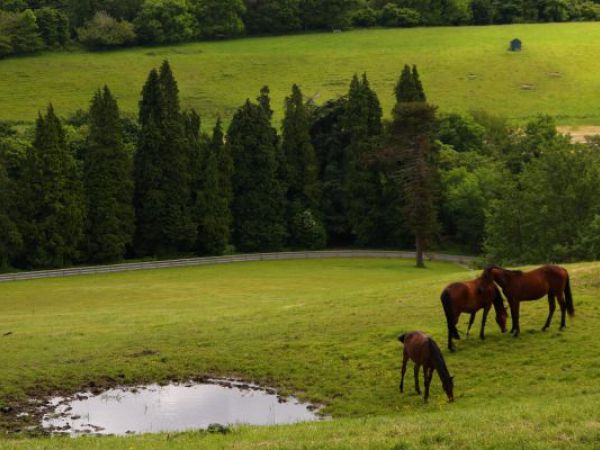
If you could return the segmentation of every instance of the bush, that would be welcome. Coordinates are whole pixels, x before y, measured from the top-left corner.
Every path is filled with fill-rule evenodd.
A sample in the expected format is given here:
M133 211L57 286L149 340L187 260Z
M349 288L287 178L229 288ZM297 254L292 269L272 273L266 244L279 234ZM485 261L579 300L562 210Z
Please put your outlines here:
M324 248L326 245L326 232L324 227L314 216L310 210L305 210L295 215L291 222L291 232L293 243L298 247L312 250Z
M410 8L401 8L392 3L387 3L382 9L380 15L380 25L387 27L413 27L419 25L422 20L419 12Z
M369 7L364 8L360 9L355 12L352 17L352 25L360 27L371 27L377 24L377 14L373 9Z
M78 34L79 40L84 46L94 49L103 49L124 46L132 43L136 40L136 35L133 26L130 22L117 20L109 15L105 12L97 12L95 16L82 27L78 29Z

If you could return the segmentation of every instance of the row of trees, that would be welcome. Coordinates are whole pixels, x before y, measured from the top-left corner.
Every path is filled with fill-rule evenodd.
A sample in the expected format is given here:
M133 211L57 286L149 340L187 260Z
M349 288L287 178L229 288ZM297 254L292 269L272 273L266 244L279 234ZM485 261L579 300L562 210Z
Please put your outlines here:
M447 25L540 22L556 22L580 20L600 20L600 0L334 0L64 0L4 0L0 6L0 55L25 53L68 45L72 38L90 48L107 48L135 44L157 44L172 43L201 39L215 39L248 34L276 34L297 32L302 30L341 29L352 27L408 27L422 25Z
M142 91L137 120L121 116L115 99L106 87L95 94L88 111L60 121L51 105L38 119L34 130L18 133L6 124L0 124L0 265L28 268L55 267L84 262L111 262L131 257L221 254L233 250L246 252L322 248L327 245L397 248L417 247L421 265L423 249L431 246L486 254L491 260L529 262L600 257L600 141L574 145L558 133L551 117L539 117L520 129L482 113L470 115L440 114L428 102L416 68L405 67L395 88L396 103L389 121L383 121L380 103L366 76L352 78L347 95L318 105L306 100L296 84L285 101L281 132L274 128L268 88L263 88L255 101L248 100L236 111L225 133L220 119L208 134L202 131L200 117L193 111L181 111L177 83L167 62L158 70L151 71Z

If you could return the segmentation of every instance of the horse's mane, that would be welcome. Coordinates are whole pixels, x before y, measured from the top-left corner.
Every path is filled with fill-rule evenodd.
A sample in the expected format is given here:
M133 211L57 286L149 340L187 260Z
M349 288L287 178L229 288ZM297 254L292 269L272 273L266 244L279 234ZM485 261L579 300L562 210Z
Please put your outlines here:
M501 314L502 313L506 313L506 309L504 307L504 303L503 298L497 286L493 285L493 290L494 290L492 299L493 305L497 315Z
M452 379L442 355L441 351L436 343L433 339L429 338L428 340L430 353L434 363L436 369L444 386L447 386L448 384L452 385Z
M510 273L517 275L522 275L523 273L524 272L520 270L516 270L506 269L496 265L493 265L486 267L485 271L495 269Z

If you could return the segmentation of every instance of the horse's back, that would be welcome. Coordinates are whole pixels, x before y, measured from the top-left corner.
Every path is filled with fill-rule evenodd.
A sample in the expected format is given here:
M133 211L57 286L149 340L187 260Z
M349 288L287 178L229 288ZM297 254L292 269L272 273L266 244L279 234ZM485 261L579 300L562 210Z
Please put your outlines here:
M481 280L478 278L470 281L453 283L447 286L445 290L449 295L452 302L453 306L457 307L464 312L474 312L480 309L484 299L480 298L482 293L480 291ZM487 290L483 292L491 299L491 291L489 286Z
M420 365L429 366L430 356L430 340L433 341L428 335L420 331L414 331L405 335L404 336L404 351L407 356L416 363Z

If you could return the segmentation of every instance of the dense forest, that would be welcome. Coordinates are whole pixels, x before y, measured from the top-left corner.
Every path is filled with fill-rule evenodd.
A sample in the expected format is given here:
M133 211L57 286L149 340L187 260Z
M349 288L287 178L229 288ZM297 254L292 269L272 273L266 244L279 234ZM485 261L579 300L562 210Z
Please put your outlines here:
M600 258L600 140L577 145L558 133L553 119L543 115L518 128L501 119L481 113L471 115L441 114L428 101L416 67L405 67L392 94L397 101L389 120L383 120L380 102L366 75L353 77L346 95L318 105L304 97L298 85L293 85L284 105L285 115L279 130L274 127L268 87L240 106L226 130L220 120L208 129L195 111L181 111L177 82L168 62L150 72L141 92L138 118L122 116L108 86L95 93L88 109L62 120L50 104L31 128L0 123L0 266L22 268L61 267L78 263L105 263L130 258L158 257L334 247L443 249L483 254L493 262L534 262Z
M29 53L45 49L68 48L79 45L92 49L103 49L140 44L155 45L205 39L221 39L245 35L282 34L313 30L337 31L355 27L406 27L440 25L501 24L531 22L600 21L600 0L3 0L0 5L0 56Z

